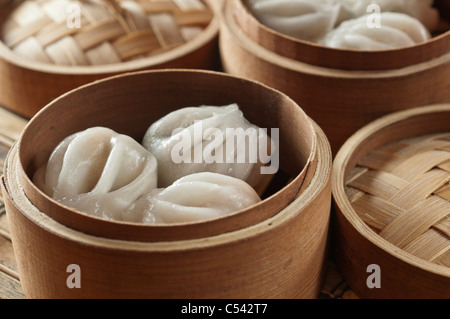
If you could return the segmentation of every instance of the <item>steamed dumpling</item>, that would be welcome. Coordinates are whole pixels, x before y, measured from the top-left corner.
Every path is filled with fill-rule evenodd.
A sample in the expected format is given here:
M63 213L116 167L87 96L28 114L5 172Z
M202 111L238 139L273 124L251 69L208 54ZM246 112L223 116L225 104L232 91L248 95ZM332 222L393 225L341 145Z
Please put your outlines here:
M370 28L367 22L371 19L371 15L366 15L359 18L350 20L343 22L340 26L326 34L324 38L320 41L323 45L334 48L361 50L385 50L410 46L427 41L431 36L428 30L416 19L401 13L385 12L380 14L380 28Z
M249 9L260 22L270 28L283 34L307 41L315 41L325 33L331 30L335 25L340 13L340 5L334 1L291 0L250 0L249 5Z
M405 14L417 20L430 34L438 26L440 17L437 9L433 7L433 0L247 0L250 11L264 25L277 31L301 40L324 44L323 37L346 22L353 21L362 18L368 18L370 14L375 14L371 5L377 5L382 16L388 12ZM406 43L399 35L395 35L383 28L382 32L378 32L380 37L387 36L387 43L400 41ZM409 29L410 25L403 28Z
M372 4L376 4L380 7L380 12L394 12L407 14L419 20L429 31L433 31L439 23L439 13L436 8L433 7L433 0L337 0L342 6L342 10L347 12L347 17L356 18L362 16L368 13L367 10L368 6Z
M128 219L136 218L135 222L139 222L149 224L165 224L198 222L218 218L238 211L249 207L260 202L261 200L252 187L242 180L232 177L220 174L207 172L193 174L183 177L175 182L167 188L153 190L147 197L143 197L134 204L130 206L124 215L129 215Z
M237 104L233 104L226 106L210 106L186 107L175 111L158 120L150 126L145 135L142 144L158 159L158 187L167 187L181 177L200 172L214 172L242 179L254 187L258 184L261 179L262 154L270 155L271 141L265 131L247 121ZM240 135L246 138L236 138ZM269 161L263 160L263 164Z
M135 140L128 136L119 134L110 129L102 127L93 127L70 136L63 140L54 150L46 166L37 172L34 178L35 183L48 195L61 203L78 210L104 219L117 220L125 220L123 212L140 197L146 195L157 186L157 162L154 156Z

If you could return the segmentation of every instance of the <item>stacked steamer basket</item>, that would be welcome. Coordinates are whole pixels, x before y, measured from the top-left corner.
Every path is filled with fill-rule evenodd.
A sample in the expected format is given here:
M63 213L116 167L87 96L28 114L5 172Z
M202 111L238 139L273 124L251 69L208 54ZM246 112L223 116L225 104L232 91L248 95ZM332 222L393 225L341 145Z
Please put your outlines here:
M449 129L450 119L450 104L442 104L415 108L394 113L373 121L354 134L344 145L336 156L333 169L332 184L335 207L334 256L344 278L359 296L367 298L423 298L446 299L450 298L450 137Z
M372 120L391 112L418 106L450 101L450 79L448 75L450 71L450 31L441 32L425 43L398 49L378 51L367 51L347 50L331 48L310 42L296 39L275 31L261 24L252 14L247 4L247 0L232 0L226 2L223 12L220 43L223 67L229 73L257 80L282 91L292 98L322 127L329 139L334 154L355 131ZM442 17L449 18L446 9L447 1L436 0L436 5L440 8Z
M329 220L331 200L331 149L323 132L294 101L282 93L259 83L216 72L195 70L152 70L116 76L80 87L54 100L39 112L28 124L17 143L9 152L5 166L2 188L22 285L27 296L33 298L317 298L322 286L327 264ZM227 216L203 222L166 225L151 225L104 220L78 212L56 202L37 188L31 180L36 169L46 163L51 152L62 139L71 134L93 126L105 126L140 141L150 123L174 110L187 106L204 105L225 105L237 102L248 120L262 128L279 128L279 172L274 176L261 203ZM66 270L70 264L80 265L81 273L81 289L69 289L66 283L69 275Z
M61 0L41 0L37 1L17 0L2 8L0 15L0 104L21 115L30 118L40 109L58 96L81 85L109 76L131 71L172 67L216 69L218 64L217 38L219 25L215 4L207 0L171 0L165 1L129 0L87 0L83 1Z

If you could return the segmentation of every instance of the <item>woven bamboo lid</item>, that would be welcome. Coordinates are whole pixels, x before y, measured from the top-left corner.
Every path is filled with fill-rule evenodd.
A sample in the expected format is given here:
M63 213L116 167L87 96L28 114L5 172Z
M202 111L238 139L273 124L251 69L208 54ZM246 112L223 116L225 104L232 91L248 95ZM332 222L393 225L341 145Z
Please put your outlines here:
M409 138L394 142L374 150L364 157L350 173L346 182L346 193L353 207L360 218L384 239L407 252L424 260L450 268L450 132L446 132Z
M332 184L335 213L334 217L333 252L338 267L343 277L357 294L363 298L450 298L450 104L434 104L392 113L371 122L353 134L341 148L334 158ZM379 270L376 288L372 285L369 266L377 266Z
M213 16L210 8L201 0L84 0L80 1L66 0L38 0L36 1L16 1L2 27L1 40L15 54L35 61L58 65L81 66L98 65L120 63L152 56L166 52L187 42L198 36L210 22Z

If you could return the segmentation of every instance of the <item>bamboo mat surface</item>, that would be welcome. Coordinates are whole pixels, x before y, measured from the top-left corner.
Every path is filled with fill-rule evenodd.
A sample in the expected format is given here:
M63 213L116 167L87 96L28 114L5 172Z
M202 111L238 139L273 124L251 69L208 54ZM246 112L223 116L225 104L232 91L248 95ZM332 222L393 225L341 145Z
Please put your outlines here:
M24 297L20 282L9 230L2 194L0 193L0 299L20 299ZM27 121L0 107L0 176L3 172L4 161L10 148L18 138Z
M24 299L25 297L21 285L10 235L6 213L2 196L0 192L0 299ZM0 176L2 175L4 161L10 148L19 137L21 132L28 122L25 119L10 112L4 108L0 106ZM351 290L347 284L343 281L333 263L330 261L326 282L319 297L321 299L356 299L357 297Z

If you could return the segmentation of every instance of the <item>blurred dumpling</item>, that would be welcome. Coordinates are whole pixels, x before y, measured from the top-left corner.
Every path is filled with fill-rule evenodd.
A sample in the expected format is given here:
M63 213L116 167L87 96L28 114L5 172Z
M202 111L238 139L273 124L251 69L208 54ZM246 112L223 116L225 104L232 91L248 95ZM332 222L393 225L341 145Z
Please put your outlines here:
M430 33L434 31L439 23L440 16L438 10L433 7L433 0L247 0L248 6L253 15L263 24L272 29L298 39L318 43L325 35L345 22L362 17L367 17L368 14L377 14L391 12L402 13L418 20ZM374 11L374 5L376 5L379 11Z
M407 14L419 20L429 31L433 31L439 23L439 13L437 9L433 7L433 0L337 0L342 6L343 11L346 11L348 17L356 18L369 13L368 8L371 4L375 4L379 6L381 12L394 12Z
M261 200L252 187L242 180L232 177L220 174L208 172L202 172L189 175L181 178L166 188L153 190L147 197L143 197L128 208L124 215L128 215L127 220L136 219L132 221L148 224L166 224L199 222L213 219L228 215L251 206L260 202Z
M272 141L265 131L247 121L237 104L233 104L226 106L209 106L185 107L168 114L151 125L145 134L142 144L158 159L158 187L167 187L181 177L200 172L214 172L242 179L254 187L263 179L261 171L263 164L267 164L269 160L265 155L271 155Z
M114 220L125 220L123 214L126 208L140 197L146 195L157 186L157 162L154 156L131 137L117 133L110 129L102 127L94 127L74 134L63 140L55 149L51 155L46 166L37 171L34 177L35 184L51 197L61 203L91 215L105 219Z
M380 28L369 27L368 22L371 18L371 15L366 15L353 20L344 21L341 25L324 36L319 42L326 46L334 48L372 51L375 50L386 50L410 46L426 41L431 38L429 31L416 19L406 14L390 12L384 12L380 14Z
M329 1L323 0L319 1L305 0L249 0L249 9L258 21L270 28L286 35L302 40L315 42L319 38L334 27L340 14L340 5L334 1Z

